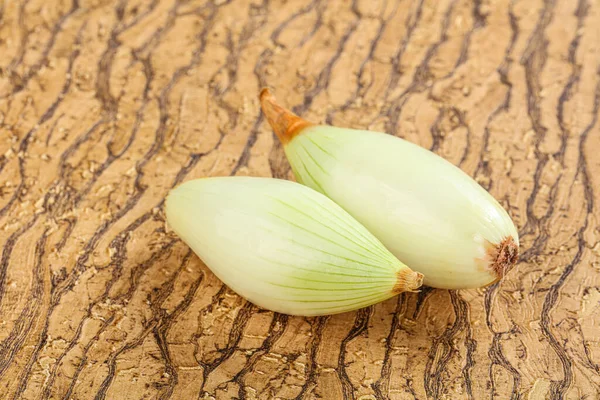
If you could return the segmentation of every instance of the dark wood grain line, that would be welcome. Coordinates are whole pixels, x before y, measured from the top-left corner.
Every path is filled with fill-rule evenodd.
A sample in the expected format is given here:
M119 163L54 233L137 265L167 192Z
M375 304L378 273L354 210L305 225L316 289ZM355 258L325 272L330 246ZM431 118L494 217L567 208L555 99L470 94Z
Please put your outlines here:
M584 234L588 226L590 218L594 211L594 191L588 171L585 146L590 131L596 126L600 109L600 66L597 71L598 82L595 91L592 119L579 136L577 173L574 180L581 176L584 189L584 198L587 214L584 222L577 232L578 245L576 253L556 282L551 286L544 300L541 316L541 328L550 345L559 358L563 371L563 379L556 381L552 381L550 387L550 394L552 398L563 399L567 391L573 382L573 362L568 355L563 345L557 339L552 331L550 313L558 301L558 296L565 282L579 264L582 258L586 245Z
M74 334L63 352L57 358L53 368L51 369L43 389L43 397L50 397L54 382L57 377L58 369L63 359L80 341L85 322L92 316L93 309L100 303L104 302L109 298L109 294L112 288L121 276L120 264L116 264L113 270L113 276L106 284L103 294L97 299L89 304L86 311L86 315L82 318L76 329ZM170 250L176 241L170 241L163 245L146 260L142 263L138 270L147 268L154 263L165 253ZM93 339L84 349L81 360L75 371L75 375L79 375L85 364L83 362L90 347L96 339ZM51 315L58 304L58 300L50 303L50 309L47 315ZM99 337L110 324L104 324L95 337ZM44 328L43 334L47 336L48 324ZM142 223L138 220L135 226L139 227ZM125 251L124 247L120 248L116 251ZM130 298L133 290L130 289L129 296ZM70 385L69 390L73 390L73 385ZM49 317L46 323L49 324ZM72 384L75 383L73 379Z
M373 306L357 310L353 326L349 333L343 339L340 346L340 352L338 358L337 374L342 384L343 395L344 399L352 399L355 397L352 382L346 370L346 353L348 344L357 337L367 331L370 319L373 313Z
M24 390L24 388L29 377L33 366L37 360L38 355L46 343L49 320L51 314L56 305L51 302L47 311L46 312L46 319L36 347L30 358L30 362L26 366L21 375L18 391ZM72 230L75 222L69 219L68 226L63 237L59 242L56 247L59 251L64 245ZM88 136L95 129L96 125L94 125L68 148L61 157L70 151ZM44 205L45 209L52 215L60 207L53 207L48 204L48 200L52 194L52 190L50 190L45 194ZM51 290L54 290L55 286L59 283L59 278L52 277L51 286ZM68 195L64 196L60 196L57 198L68 198ZM30 221L31 225L36 221ZM55 189L57 186L53 186Z
M103 173L118 159L129 150L139 131L147 107L151 100L149 94L151 85L154 80L154 71L149 58L141 58L139 48L132 51L134 60L131 62L138 62L142 65L145 81L140 107L136 111L131 133L123 146L116 153L113 148L114 141L112 137L106 145L108 156L93 172L82 190L74 196L73 201L77 205L89 192ZM104 124L115 120L118 107L119 99L112 96L110 89L111 65L113 64L115 55L120 44L116 37L125 30L131 28L141 21L145 15L153 10L156 4L152 3L148 10L144 13L139 14L133 21L123 27L119 24L122 20L126 3L120 3L115 12L119 16L118 22L112 31L108 43L107 48L101 57L98 66L98 75L96 83L96 96L101 102L105 111ZM159 29L157 34L153 35L154 40L153 45L157 46L160 40L174 26L174 22L177 17L175 6L169 10L169 17L164 26Z
M199 310L197 314L198 316L198 322L204 316L212 312L216 306L223 300L228 289L226 285L222 284L217 292L212 296L209 304ZM199 339L201 339L203 335L201 325L199 322L196 330L191 336L190 342L194 344L194 352L193 350L194 357L197 363L203 370L207 368L207 363L197 357L201 353ZM198 396L198 400L201 400L204 392L204 390L199 390ZM204 380L204 373L203 378Z
M494 377L494 366L498 365L505 369L512 377L511 400L518 400L522 398L520 392L521 376L518 370L507 360L502 348L501 342L504 332L496 332L493 327L491 319L492 315L492 304L495 298L500 283L498 282L488 287L485 293L484 300L484 306L486 318L486 325L493 335L491 344L487 354L491 361L488 371L491 387L490 399L493 400L496 389L496 383Z
M15 201L22 196L22 191L26 189L25 176L25 166L28 149L34 134L39 130L40 126L52 118L56 110L61 103L71 87L72 79L72 74L73 65L80 53L79 49L75 49L70 55L65 81L59 93L53 103L49 106L38 120L34 127L29 130L20 143L19 152L23 156L19 157L19 172L20 178L19 183L10 200L0 210L0 217L6 214ZM76 43L80 42L82 30L80 29ZM0 279L0 288L3 282ZM0 290L0 302L2 293Z
M263 115L259 110L259 114L252 126L250 133L239 158L230 175L235 175L241 167L246 167L250 159L250 152L258 137L259 129L264 119ZM260 83L259 86L263 87L267 86L266 81L262 76L262 65L268 63L273 53L269 50L265 50L260 56L254 68L254 73ZM274 133L272 137L275 137Z
M283 31L293 22L297 19L307 14L316 8L318 15L317 22L313 26L311 31L306 35L303 38L300 42L297 47L302 47L314 34L318 30L322 23L322 15L318 11L321 0L312 0L309 4L301 8L297 11L292 14L274 29L270 36L270 38L274 44L283 48L288 47L279 41L279 38Z
M225 88L218 91L216 98L219 105L227 110L230 117L230 127L234 128L237 124L238 113L236 109L223 101L221 97L227 93L235 84L238 78L238 67L241 53L248 44L250 40L255 33L266 21L266 17L268 10L268 1L265 0L258 6L251 8L252 11L248 21L242 29L242 35L238 41L238 45L235 46L231 37L231 32L228 32L228 47L230 51L224 66L227 69L229 78L229 85ZM242 152L230 174L234 176L241 167L247 166L250 156L250 151L257 139L258 129L262 120L262 114L259 114L254 123ZM254 68L254 73L257 74L257 67L263 59L260 56ZM262 52L261 56L269 53ZM253 16L258 16L258 18L253 18Z
M540 75L546 63L548 42L545 36L545 30L550 23L552 18L552 12L555 5L554 1L546 0L534 30L529 38L527 47L519 62L525 67L525 73L527 92L527 109L532 128L535 133L535 154L538 161L534 175L534 186L527 200L526 212L527 216L527 220L523 230L523 236L537 232L539 227L539 222L533 211L533 206L540 188L540 182L539 178L548 160L547 156L539 150L539 146L546 134L547 128L542 124L541 113L540 98L539 94L541 90ZM543 246L546 240L539 239L536 244L537 248Z
M40 339L37 344L35 349L29 359L19 378L19 384L12 399L15 400L20 399L22 394L26 389L29 382L30 375L34 365L38 360L39 354L46 345L48 340L47 328L47 320L46 325L40 335ZM85 346L85 352L87 352L91 346L98 338L97 336ZM111 316L103 325L108 325L113 321ZM48 398L49 394L45 394L42 398ZM82 361L85 362L85 353ZM57 361L57 363L61 361Z
M5 283L8 270L9 261L14 248L19 238L25 234L35 223L37 220L36 216L26 223L25 223L17 230L8 237L4 243L2 251L2 255L0 259L0 301L2 300L5 293L6 287ZM4 346L0 343L0 355L2 355L4 350Z
M259 129L263 121L263 115L259 110L259 115L255 120L245 145L239 158L230 175L235 175L241 167L246 167L250 159L250 152L258 137ZM274 29L271 35L271 39L280 46L285 47L278 42L278 38L289 24L296 19L309 12L314 8L320 9L320 1L316 0L311 3L287 19ZM259 87L266 87L268 85L263 66L269 64L273 53L269 48L262 52L254 68L254 73L259 83ZM322 23L321 18L321 14L318 10L318 18L312 29L301 41L297 47L302 47L310 37L312 37ZM279 168L271 163L271 167L272 175L277 178L283 178L287 173L287 168L282 172L278 172ZM281 144L274 140L274 146L277 151L282 151ZM268 2L263 2L264 12L268 12ZM241 41L244 46L251 35L248 35L245 41ZM233 76L237 79L237 73ZM233 113L235 118L236 113L235 110ZM233 66L237 65L237 57L236 62Z
M1 174L4 168L8 163L10 158L3 154L1 155L0 156L0 172ZM0 124L0 128L2 128L2 124Z
M323 24L325 6L323 5L326 3L321 0L316 0L316 6L315 10L316 14L316 20L312 27L310 31L304 35L296 47L301 47L314 37Z
M104 115L102 119L93 124L91 128L83 135L76 139L72 145L61 155L59 166L59 177L66 177L68 167L67 161L68 157L76 151L82 144L86 142L99 127L114 118L114 112L116 108L117 99L114 99L110 93L109 85L110 77L110 69L103 68L104 65L111 65L118 45L116 38L117 34L123 30L118 28L120 19L118 19L117 24L111 33L107 49L101 57L98 66L99 74L96 83L96 96L100 99L104 109L109 115ZM80 202L89 191L100 176L105 170L129 148L136 136L144 110L149 100L148 96L149 90L149 86L153 77L151 66L149 72L149 63L145 63L144 60L140 60L144 66L143 70L147 79L143 93L142 106L138 109L130 137L119 153L114 153L111 146L112 140L108 141L107 148L109 156L98 168L94 170L92 177L88 180L83 190L72 196L62 196L63 199L67 199L70 204L69 209ZM123 2L117 6L116 15L122 18L125 5ZM128 24L129 28L134 24Z
M116 376L116 360L118 356L127 351L133 349L141 344L145 339L152 331L157 322L154 318L151 322L137 339L127 344L120 348L117 352L113 353L107 361L108 365L108 374L100 386L100 387L93 400L101 400L106 398L106 394L111 384Z
M464 64L468 59L469 52L472 38L476 31L485 27L487 18L481 11L482 4L480 0L473 1L472 10L473 23L470 30L464 36L458 58L453 68L443 77L440 80L448 79L454 75L460 66ZM460 122L460 126L465 128L467 133L466 138L466 144L462 155L458 164L459 168L463 164L471 150L471 130L465 119L465 113L452 106L451 108ZM436 151L443 141L443 136L439 134L439 130L435 125L440 122L437 118L430 131L434 142L429 150ZM432 98L432 94L430 90L428 98ZM513 40L511 45L515 43Z
M315 97L325 89L327 88L330 81L331 75L333 68L341 56L349 39L355 32L359 24L361 16L357 6L357 0L352 0L351 10L355 17L354 18L338 42L338 45L331 56L323 69L318 73L315 84L312 88L305 93L303 99L303 103L292 108L292 109L296 114L301 115L307 110L309 109Z
M177 1L168 11L168 16L164 24L158 27L147 40L146 40L140 45L132 50L132 54L134 58L131 63L137 60L147 59L152 52L158 45L164 37L174 26L175 21L184 15L177 12L181 3ZM125 24L121 27L117 26L115 29L115 37L134 27L148 14L152 12L159 3L154 0L149 9L135 17L130 23ZM198 10L199 13L202 10Z
M504 58L501 64L497 69L500 78L500 82L506 87L506 93L503 101L488 117L484 128L482 149L479 154L479 159L478 164L474 172L474 178L482 175L488 178L487 182L479 183L488 190L492 187L493 183L491 176L491 170L488 162L484 156L489 153L489 141L491 134L490 126L497 117L509 110L512 96L513 85L509 78L509 74L512 63L512 55L517 40L519 36L519 27L517 18L514 12L514 0L512 0L507 13L511 29L511 35L509 43L504 53Z
M439 47L448 40L448 30L450 26L451 17L457 0L453 0L444 13L441 32L438 40L429 47L425 55L420 63L416 68L409 86L395 99L391 99L391 105L386 114L387 118L385 131L390 134L397 135L396 129L399 121L402 108L412 93L422 92L427 89L427 83L431 77L431 73L429 69L429 63L438 51Z
M352 95L339 109L339 111L345 111L353 105L359 97L363 97L366 92L371 88L372 82L365 86L361 79L364 76L367 64L372 61L376 49L385 31L388 27L389 22L393 19L398 10L401 0L398 0L395 5L394 9L386 19L383 18L383 14L385 10L386 6L383 6L378 19L379 23L379 27L375 36L370 42L369 46L369 50L366 56L362 60L357 75L357 86ZM325 124L333 125L333 117L338 110L332 110L327 115L325 119ZM385 3L387 6L387 1Z
M239 158L235 166L229 175L235 175L241 167L246 167L250 158L250 151L257 139L260 127L264 118L262 112L259 111L259 114L254 123L250 131L250 133ZM254 67L253 72L259 83L259 87L264 87L268 86L266 80L264 70L264 66L271 62L270 61L273 53L269 48L260 54L259 58ZM279 144L273 132L274 143ZM273 176L277 177L274 173Z
M106 49L101 56L97 66L97 78L95 84L95 96L101 103L105 114L107 114L106 118L110 119L114 118L118 105L116 100L111 93L110 88L110 78L112 71L112 67L113 61L120 43L118 39L118 27L122 20L124 11L126 4L126 0L120 0L115 9L115 14L117 17L116 25L112 30L108 40Z
M443 108L440 108L437 116L429 130L431 134L432 140L432 144L429 149L434 152L438 150L443 140L443 136L441 127L440 127L447 111Z
M581 32L587 12L587 4L584 0L580 0L574 15L577 17L577 28L574 37L569 44L568 55L568 61L571 66L571 72L561 93L556 107L558 124L561 131L560 140L560 145L559 150L552 155L560 161L563 167L565 166L564 156L566 151L567 143L569 136L569 130L565 124L564 115L564 109L565 105L572 97L574 88L579 81L581 68L576 61L576 53L580 42ZM527 261L534 257L542 252L549 237L548 229L544 229L554 212L554 201L556 197L559 183L561 182L563 175L561 172L556 181L552 186L549 197L549 204L548 211L540 218L536 218L536 224L539 228L539 232L530 248L523 252L522 259ZM543 154L538 154L537 158L543 160L538 165L536 172L536 176L540 176L547 161L547 155ZM532 225L528 226L523 227L524 234L534 233L535 231ZM528 207L532 208L536 197L532 195L528 200ZM534 181L534 192L537 192L539 178ZM531 219L528 216L528 223Z
M316 385L318 374L318 369L317 356L322 339L325 326L330 317L328 315L327 316L314 318L311 323L312 333L310 342L309 342L307 350L308 354L308 361L306 371L306 380L299 393L295 398L297 400L305 399L310 397Z
M141 334L130 342L125 344L111 354L107 362L109 371L99 388L94 398L97 400L105 399L108 391L116 376L116 362L119 356L125 352L133 349L141 345L148 335L153 334L156 328L161 323L161 317L164 317L164 313L159 307L170 294L170 289L179 274L173 274L156 292L156 298L149 300L152 308L154 312L152 318L144 322L144 328ZM128 292L130 298L135 290L135 285ZM155 262L158 257L154 257L151 263ZM162 252L170 249L161 249ZM167 364L168 370L168 361L164 360ZM176 243L173 240L171 244Z
M26 175L25 168L26 159L25 155L31 142L30 139L39 128L39 126L49 120L54 114L58 106L63 100L64 96L69 90L72 81L70 77L73 65L79 54L79 50L75 49L71 54L69 58L69 66L67 70L69 73L58 97L46 110L33 128L26 134L19 147L19 153L25 154L19 160L19 173L20 179L17 188L9 201L0 211L0 218L5 214L17 199L21 197L26 184L25 179ZM2 302L5 291L5 281L10 259L14 246L20 237L28 231L35 223L39 217L39 214L35 214L29 222L24 224L22 228L12 234L5 244L0 261L0 303ZM8 350L8 347L0 346L0 359L5 360L4 350ZM81 30L80 29L77 40L80 40Z
M486 26L487 19L486 15L482 14L481 10L482 2L481 0L474 0L472 3L472 13L473 23L472 27L465 35L462 43L459 57L456 62L452 70L447 77L452 76L459 66L463 64L468 60L468 56L472 38L476 31Z
M143 19L152 13L160 3L160 0L152 0L148 5L146 9L135 16L129 23L120 25L114 32L118 35L122 34L131 28L135 26L139 26ZM117 7L116 10L119 22L123 20L126 1L122 7Z
M600 374L600 365L594 361L592 352L589 345L585 339L584 333L580 323L572 319L574 325L571 329L577 332L577 334L581 339L581 345L583 348L585 357L583 358L581 365L586 368L589 369L592 374ZM592 380L589 380L591 384L595 386L598 391L600 391L600 385Z
M269 327L266 339L262 342L261 346L255 349L241 370L231 380L239 385L238 396L240 400L249 399L244 384L244 377L251 372L256 364L261 358L264 355L269 353L272 347L284 333L290 317L284 314L274 313L273 318Z
M564 168L565 166L565 155L568 139L570 133L565 121L565 104L571 100L574 90L580 79L581 71L581 66L577 64L576 55L581 39L581 32L583 28L585 19L588 13L589 5L586 0L579 0L575 15L577 19L577 24L575 34L569 45L568 57L568 61L571 67L571 72L563 89L559 97L556 109L556 113L559 127L561 131L561 138L559 150L554 153L554 157L559 160Z
M464 113L457 109L455 109L455 114L457 117L459 122L459 126L462 126L466 131L466 144L462 155L457 166L461 167L471 152L472 141L471 136L472 138L472 133L471 129L466 120Z
M427 286L422 286L419 290L415 304L415 308L413 312L412 319L417 319L420 314L423 310L425 305L432 294L436 292L437 289Z
M54 24L50 37L44 48L40 59L33 65L29 69L23 76L18 76L14 71L22 61L25 54L25 48L27 41L28 33L25 28L26 33L21 44L21 51L18 58L12 62L9 68L12 72L11 80L14 84L12 91L5 96L0 96L0 99L11 97L15 95L27 87L28 82L40 71L42 67L48 64L48 59L50 52L54 47L58 34L62 31L63 27L69 18L76 14L79 9L79 0L73 0L70 10L67 13L60 17L56 24ZM30 0L26 0L21 3L20 20L22 25L22 12Z
M481 0L473 0L471 15L472 13L473 23L470 30L464 35L459 52L459 56L453 68L445 75L438 80L444 80L453 77L461 65L465 64L468 60L469 52L473 35L479 30L485 27L487 19L486 15L482 14L481 9L482 5ZM429 96L431 99L431 92Z
M38 317L42 306L42 298L44 294L44 285L45 281L42 270L43 258L45 251L48 230L46 229L36 243L36 262L33 273L33 285L31 293L32 302L26 306L19 316L20 320L14 325L23 325L28 323L30 326L22 328L23 336L21 341L25 340L25 336L29 331L36 318ZM17 399L26 387L24 377L32 368L35 358L30 356L24 370L20 375L20 383L13 398ZM43 337L38 346L33 353L37 353L46 342L46 337Z
M243 332L249 321L255 307L252 303L246 301L237 313L229 333L229 339L225 348L221 350L221 354L216 359L209 363L205 363L203 366L203 372L204 378L199 393L200 393L199 398L205 397L211 395L204 390L204 385L210 373L232 356L237 349L238 345L242 338Z
M379 379L372 385L376 396L379 399L389 399L389 387L391 376L391 358L393 349L394 337L400 326L400 319L404 313L404 309L406 308L406 295L402 293L397 298L396 306L392 318L391 324L385 343L385 350L382 368Z
M20 41L17 54L8 65L7 69L9 73L12 82L14 82L15 87L20 89L24 86L21 78L14 70L23 60L26 50L29 34L28 30L25 23L25 9L30 0L23 0L20 4L17 19L18 30L20 35Z
M465 364L462 370L462 374L464 381L466 392L469 399L474 399L473 392L473 388L476 384L471 377L471 372L475 365L475 361L474 356L477 349L477 342L473 336L473 330L471 324L471 315L469 303L467 303L457 292L456 297L456 301L463 312L461 314L463 319L462 323L465 331L465 345L466 351L465 360Z
M31 301L26 304L15 322L14 327L9 335L0 345L0 377L4 373L22 347L29 333L36 321L42 307L45 281L43 274L42 267L44 259L47 236L47 228L37 241L35 245L35 261L32 272L32 287L30 296Z
M84 186L79 192L73 195L73 204L79 204L90 191L104 172L118 159L129 150L139 131L146 107L150 101L149 96L149 89L154 77L151 63L146 59L138 60L143 66L144 74L146 78L146 82L144 86L141 105L136 112L134 122L129 136L127 140L120 150L115 152L112 145L114 142L112 137L106 145L108 155L102 163L93 170L91 178L89 177ZM105 117L103 123L108 123L115 118L116 106L113 111L112 106L111 109ZM103 79L110 79L110 75L104 75ZM102 95L105 99L111 96L110 94ZM117 100L113 99L107 101L115 101L115 105ZM111 53L111 58L115 55ZM108 80L105 84L108 85ZM101 85L103 87L106 85Z
M416 29L421 19L423 10L424 0L419 0L414 16L410 13L405 23L406 29L406 33L403 38L399 47L392 58L389 81L385 92L384 99L388 101L391 91L397 87L399 81L403 73L401 69L401 63L407 47L413 37L414 30Z
M54 122L50 128L46 137L45 143L46 147L48 147L52 138L56 128L61 119L65 116L65 113L63 112L56 118ZM0 173L1 171L2 170L0 166Z
M443 375L446 371L446 367L450 361L458 352L453 343L456 336L463 331L466 331L466 337L465 341L466 349L466 361L462 374L468 397L473 399L472 388L472 382L470 378L470 371L474 365L473 354L476 348L476 342L472 337L472 331L469 322L469 306L460 296L456 291L449 291L455 317L453 324L444 331L439 337L434 339L431 348L425 370L424 380L426 393L428 397L436 399L446 395L443 388L446 381Z
M79 360L79 364L71 377L69 386L63 397L64 399L68 399L72 398L73 391L78 381L80 375L88 360L88 352L99 340L101 334L105 331L107 327L111 325L115 319L115 315L113 314L106 318L98 332L93 336L83 348L82 355ZM52 375L53 380L45 385L45 389L43 393L43 398L51 398L51 390L56 374ZM69 344L69 349L64 352L60 359L69 352L78 342L74 340ZM81 327L78 327L78 332L76 336L77 340L79 340L81 335ZM55 366L60 368L60 362L58 359ZM57 367L53 369L56 371Z
M183 297L183 299L171 313L167 314L160 306L161 302L154 300L152 306L155 314L160 314L160 319L159 324L154 328L153 333L160 350L165 363L165 369L169 379L169 383L159 395L159 400L165 400L171 397L178 382L178 369L173 360L170 352L167 337L169 331L179 315L189 308L199 287L205 276L204 274L200 274L199 278L194 281ZM189 260L193 257L193 253L190 249L182 262L182 266L175 275L169 284L165 286L163 291L167 297L172 292L175 280L179 277L181 270L189 265Z
M215 102L217 106L225 110L228 116L227 130L231 130L237 126L239 114L237 108L229 103L224 99L224 95L228 93L233 88L235 83L237 80L237 69L230 67L229 63L237 63L240 55L233 43L233 35L231 31L227 31L226 47L227 47L229 53L225 62L221 66L213 75L209 81L208 85L210 89L211 99ZM218 79L221 73L226 70L227 71L228 79L228 85L225 87L221 87L218 83Z

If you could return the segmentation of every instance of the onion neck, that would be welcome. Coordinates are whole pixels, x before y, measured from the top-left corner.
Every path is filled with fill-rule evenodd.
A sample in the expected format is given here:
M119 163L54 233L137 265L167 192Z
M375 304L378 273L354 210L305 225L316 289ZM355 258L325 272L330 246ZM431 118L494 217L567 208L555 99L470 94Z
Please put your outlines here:
M270 125L281 142L284 146L288 143L305 128L313 124L301 118L291 111L279 105L274 97L268 88L263 88L260 93L260 100L262 109Z

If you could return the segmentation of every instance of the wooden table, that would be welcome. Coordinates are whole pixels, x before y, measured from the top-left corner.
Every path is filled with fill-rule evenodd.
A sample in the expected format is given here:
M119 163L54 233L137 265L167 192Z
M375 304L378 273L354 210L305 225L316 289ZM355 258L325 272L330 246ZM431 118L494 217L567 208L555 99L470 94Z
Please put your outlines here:
M594 0L468 1L462 0L338 1L8 0L0 5L0 394L1 399L213 399L295 398L352 399L598 399L600 388L600 235L599 229L600 147L600 4ZM281 102L311 121L390 132L436 151L473 176L507 208L519 227L522 244L521 261L504 281L486 289L454 291L424 289L420 294L406 294L361 311L321 318L288 317L257 309L226 288L166 226L162 201L170 188L186 180L203 176L250 175L291 178L289 164L259 110L258 91L268 84Z

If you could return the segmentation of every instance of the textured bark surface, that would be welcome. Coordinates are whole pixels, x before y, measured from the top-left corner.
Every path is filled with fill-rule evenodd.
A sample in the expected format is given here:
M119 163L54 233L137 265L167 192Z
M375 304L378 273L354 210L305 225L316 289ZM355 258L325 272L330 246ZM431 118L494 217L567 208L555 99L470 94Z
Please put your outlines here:
M600 389L600 247L598 192L600 185L600 4L593 0L444 0L334 1L11 0L0 3L0 399L282 398L369 399L545 399L596 399ZM296 318L258 310L224 287L165 225L162 199L172 186L195 177L226 175L292 176L281 147L261 115L257 97L263 85L270 85L281 102L311 121L390 132L436 151L476 178L510 211L522 235L522 259L504 281L482 290L447 291L427 289L418 294L405 294L364 310L323 318Z

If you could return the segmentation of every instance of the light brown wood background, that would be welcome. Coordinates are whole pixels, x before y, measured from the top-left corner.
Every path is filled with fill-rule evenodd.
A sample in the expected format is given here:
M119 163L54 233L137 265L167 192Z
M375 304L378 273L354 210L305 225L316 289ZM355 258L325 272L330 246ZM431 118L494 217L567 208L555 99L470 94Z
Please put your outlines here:
M414 399L598 399L600 387L600 196L600 4L594 0L361 0L351 1L299 0L180 0L3 0L0 7L0 399L255 399ZM406 294L364 310L323 318L297 318L258 310L224 287L165 225L162 198L177 183L202 176L243 175L291 177L288 162L259 111L258 90L265 85L272 87L279 100L306 118L348 127L387 131L436 151L476 178L504 204L520 228L522 259L505 281L483 290L450 291L425 289L419 294Z

